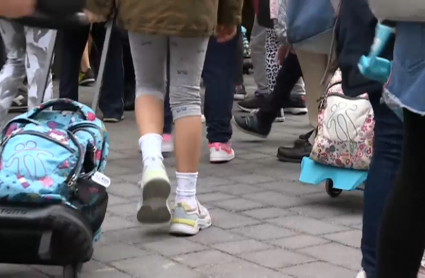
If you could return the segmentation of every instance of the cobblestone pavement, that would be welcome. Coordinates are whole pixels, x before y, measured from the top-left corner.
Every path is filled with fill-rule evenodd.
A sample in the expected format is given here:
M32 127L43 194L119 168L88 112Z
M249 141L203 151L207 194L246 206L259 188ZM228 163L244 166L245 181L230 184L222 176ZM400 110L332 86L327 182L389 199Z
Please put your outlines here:
M82 278L128 278L132 277L179 278L285 278L289 277L308 278L347 278L355 276L360 267L360 253L362 198L361 192L344 192L340 197L332 199L327 195L323 186L318 187L303 185L298 182L300 164L278 162L276 158L277 148L282 145L289 145L299 134L307 132L309 127L305 116L287 116L285 123L275 124L269 139L257 140L236 130L232 140L237 159L227 164L211 165L208 160L207 142L204 138L198 186L199 200L210 209L214 226L193 237L175 237L167 234L167 226L151 227L141 226L136 220L135 213L139 190L135 183L140 179L141 165L137 143L137 135L133 113L126 113L126 119L123 123L107 125L111 140L111 150L107 171L113 182L109 190L110 202L106 219L103 226L103 238L96 245L93 260L85 265ZM48 267L0 265L0 277L38 278L51 277L61 277L61 268ZM168 157L165 161L170 177L174 179L174 158ZM252 78L247 76L248 87L253 91ZM84 90L83 100L88 100L89 91Z

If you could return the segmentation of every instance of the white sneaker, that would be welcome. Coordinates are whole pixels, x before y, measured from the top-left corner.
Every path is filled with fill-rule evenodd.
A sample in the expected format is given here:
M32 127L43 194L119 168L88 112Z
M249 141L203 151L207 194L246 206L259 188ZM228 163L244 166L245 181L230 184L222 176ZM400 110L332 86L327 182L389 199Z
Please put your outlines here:
M211 217L207 209L204 207L197 200L197 207L193 209L188 205L185 202L177 203L173 210L173 217L171 221L170 232L171 234L184 235L195 235L201 230L208 228L212 225Z
M234 151L231 147L230 143L211 143L208 145L210 152L210 162L213 163L228 162L234 159L235 155Z
M171 189L170 181L162 161L161 161L156 165L152 165L145 167L144 166L142 179L139 183L142 191L142 197L138 205L137 219L140 223L151 224L156 224L169 222L171 218L170 210L167 202Z
M360 271L357 275L356 278L367 278L366 274L364 270Z
M171 134L163 134L162 149L162 153L172 153L174 151L173 138Z

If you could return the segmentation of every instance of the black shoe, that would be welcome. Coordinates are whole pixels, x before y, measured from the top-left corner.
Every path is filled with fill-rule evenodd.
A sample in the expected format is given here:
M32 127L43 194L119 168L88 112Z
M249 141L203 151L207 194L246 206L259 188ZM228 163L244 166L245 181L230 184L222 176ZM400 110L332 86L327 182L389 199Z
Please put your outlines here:
M305 134L300 135L299 138L294 141L294 145L301 144L302 144L306 141L308 141L315 130L311 130L311 131Z
M262 138L266 138L269 134L271 130L272 124L273 123L270 123L260 122L256 114L247 116L236 115L233 119L234 123L238 129L245 133L258 137Z
M277 158L281 161L285 162L289 162L300 163L304 157L308 157L310 154L312 149L312 145L307 141L304 141L303 144L295 144L293 148L279 147L277 154Z
M297 94L291 94L291 95L287 103L284 104L284 112L289 114L298 115L303 115L307 113L308 111L306 107L305 100L305 95Z
M240 85L235 87L234 100L245 100L247 96L247 93L245 89L244 85Z
M254 112L259 109L264 105L266 101L266 97L264 94L260 94L256 93L254 97L240 102L238 104L238 109L239 107L242 111L249 112Z

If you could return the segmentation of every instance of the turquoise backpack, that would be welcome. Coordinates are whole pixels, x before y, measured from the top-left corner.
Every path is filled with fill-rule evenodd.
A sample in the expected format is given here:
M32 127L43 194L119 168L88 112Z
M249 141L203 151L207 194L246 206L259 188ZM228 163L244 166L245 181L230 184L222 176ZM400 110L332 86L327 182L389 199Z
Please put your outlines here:
M108 135L102 121L96 117L94 111L82 104L68 99L54 99L44 103L28 112L12 119L3 130L0 139L1 143L0 158L0 202L36 203L53 202L66 202L74 196L79 179L90 179L94 175L103 177L103 173L105 168L109 145ZM51 107L60 107L65 109L51 111Z

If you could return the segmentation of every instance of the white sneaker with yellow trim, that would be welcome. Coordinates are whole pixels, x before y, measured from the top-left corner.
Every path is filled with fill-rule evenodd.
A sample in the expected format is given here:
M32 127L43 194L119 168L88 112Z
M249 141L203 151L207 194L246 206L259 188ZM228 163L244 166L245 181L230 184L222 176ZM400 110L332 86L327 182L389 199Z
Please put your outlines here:
M170 232L171 234L186 235L195 235L201 230L208 228L212 225L212 222L210 214L206 208L204 207L197 201L197 208L192 208L184 202L177 203L172 212L173 216L171 220Z
M167 200L170 194L171 188L170 182L166 170L161 160L160 162L144 167L142 179L139 183L142 191L142 197L138 205L137 212L137 219L140 223L149 224L153 224L166 223L170 221L171 215Z

